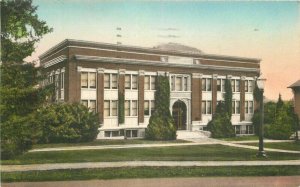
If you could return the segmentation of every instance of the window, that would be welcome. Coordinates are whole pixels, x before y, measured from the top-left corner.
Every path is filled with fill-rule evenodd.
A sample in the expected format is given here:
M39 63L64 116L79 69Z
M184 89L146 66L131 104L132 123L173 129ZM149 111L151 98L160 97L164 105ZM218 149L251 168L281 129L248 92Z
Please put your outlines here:
M88 107L88 100L81 100L81 104L87 107Z
M92 88L96 88L96 73L89 73L89 87Z
M96 113L96 100L90 100L89 107L90 111L94 113Z
M187 77L183 77L184 83L183 87L184 85L184 89L182 90L187 91L188 89L188 78Z
M248 125L246 126L247 130L247 134L253 134L253 126L252 125Z
M236 125L235 128L235 133L237 134L241 134L240 131L240 125Z
M212 102L210 101L202 101L202 114L211 114L212 112Z
M131 76L129 75L125 75L125 89L130 89L131 87Z
M150 76L145 76L144 79L144 89L146 90L150 90Z
M117 89L117 82L118 84L117 78L117 74L111 74L111 81L112 79L111 84L111 89Z
M88 73L86 72L81 72L81 87L84 88L88 88Z
M231 85L232 89L231 87L233 93L234 91L235 93L235 80L233 78L231 81Z
M248 82L249 81L245 80L245 92L248 92Z
M232 101L232 114L240 114L240 101Z
M175 86L176 91L181 91L182 89L182 81L181 77L176 77Z
M110 101L106 101L108 100L104 101L104 115L105 117L110 116Z
M253 101L245 101L245 113L248 114L252 114L253 112Z
M153 100L151 100L150 104L151 104L150 108L151 106L151 116L154 112L155 108L155 101Z
M250 80L248 84L248 92L253 92L253 83L255 82Z
M150 108L149 101L144 101L144 114L145 116L149 116L150 114Z
M137 101L138 100L133 100L132 103L132 116L137 116L138 107L136 106L138 106Z
M137 75L132 75L132 89L137 89L138 87L138 80Z
M130 116L130 102L131 101L127 100L125 102L125 116Z
M212 89L212 84L211 86L212 81L211 78L203 78L202 81L202 91L211 91Z
M111 101L111 116L117 116L118 115L117 110L118 110L117 106L117 102L118 101L115 100Z
M120 131L105 131L104 136L107 137L116 137L120 136Z
M110 89L110 74L104 74L104 88L109 89Z
M151 90L155 90L156 81L156 77L154 76L149 77L151 78Z
M235 83L236 83L235 86L235 90L236 92L240 92L240 80L236 80Z
M221 79L217 79L217 91L221 92L221 84L222 80Z
M64 90L64 73L63 71L60 75L61 85L60 84L62 90L63 88Z
M225 85L226 79L222 79L222 84L221 82L222 88L222 92L225 92Z

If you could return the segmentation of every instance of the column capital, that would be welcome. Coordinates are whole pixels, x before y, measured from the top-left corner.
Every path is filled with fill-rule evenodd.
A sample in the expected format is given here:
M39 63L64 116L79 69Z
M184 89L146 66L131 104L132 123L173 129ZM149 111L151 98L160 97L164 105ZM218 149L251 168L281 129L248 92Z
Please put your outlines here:
M203 74L197 73L192 73L192 78L202 78Z
M232 75L227 75L227 79L232 79Z
M120 75L124 75L126 70L124 69L119 69L119 73Z
M77 66L77 71L80 72L82 71L82 67L81 66Z
M139 70L139 76L144 76L145 75L145 71L143 70Z
M157 71L157 75L160 76L164 76L165 74L165 72L163 71Z
M218 75L219 74L213 74L212 78L213 76L213 79L217 79Z
M103 74L105 70L104 68L98 68L97 71L98 74Z
M246 76L241 76L241 80L245 80L246 78Z

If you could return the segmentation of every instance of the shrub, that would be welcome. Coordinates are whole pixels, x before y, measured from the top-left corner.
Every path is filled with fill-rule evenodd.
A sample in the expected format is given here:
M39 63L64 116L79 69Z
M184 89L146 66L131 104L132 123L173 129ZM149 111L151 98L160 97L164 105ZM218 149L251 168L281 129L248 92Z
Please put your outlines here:
M235 135L234 128L231 123L229 115L226 111L226 108L224 102L218 102L216 109L216 113L213 116L212 120L207 124L207 128L211 133L211 137L214 138L221 138L234 137Z
M51 143L74 142L81 142L92 141L97 137L99 125L98 118L95 113L89 112L88 108L80 104L57 103L45 107L38 110L35 114L35 123L39 123L42 133L39 139L39 143Z
M167 76L158 76L157 79L156 83L155 102L155 109L154 114L151 115L149 122L149 124L145 132L145 135L146 139L155 140L172 140L176 139L176 129L174 125L174 122L169 109L170 101L170 93L169 80Z

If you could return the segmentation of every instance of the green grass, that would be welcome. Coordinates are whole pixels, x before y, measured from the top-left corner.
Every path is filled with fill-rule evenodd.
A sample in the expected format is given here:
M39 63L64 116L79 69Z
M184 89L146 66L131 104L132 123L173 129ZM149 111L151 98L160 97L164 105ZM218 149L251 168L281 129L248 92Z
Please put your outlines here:
M154 141L142 139L120 139L116 140L96 140L91 142L79 143L65 143L47 144L37 144L33 145L33 149L48 148L64 147L79 146L89 146L108 145L117 145L136 144L151 144L170 143L190 143L189 141L183 140L164 141Z
M259 139L258 136L254 135L251 135L247 136L239 136L228 138L220 138L220 140L231 141L246 141L253 140L257 140Z
M126 167L116 168L94 169L85 169L63 170L41 171L20 172L2 173L2 182L9 182L32 181L52 181L75 180L105 179L110 179L137 178L151 178L174 177L195 177L218 176L279 176L296 175L300 175L300 166L233 166L231 167Z
M300 151L300 143L299 141L297 142L278 142L272 143L274 142L270 143L268 142L267 144L265 141L264 146L266 148L281 149L285 150L289 150ZM245 144L242 145L247 145L258 146L258 143L247 143Z
M125 161L145 161L149 160L156 161L206 161L220 161L249 160L262 160L255 156L258 150L239 148L214 144L216 145L194 145L190 146L166 147L138 148L115 149L95 150L58 151L46 152L34 152L26 153L11 160L3 160L1 164L30 164L53 163L61 163L84 162ZM268 160L279 160L298 159L300 158L300 154L269 152L268 155Z

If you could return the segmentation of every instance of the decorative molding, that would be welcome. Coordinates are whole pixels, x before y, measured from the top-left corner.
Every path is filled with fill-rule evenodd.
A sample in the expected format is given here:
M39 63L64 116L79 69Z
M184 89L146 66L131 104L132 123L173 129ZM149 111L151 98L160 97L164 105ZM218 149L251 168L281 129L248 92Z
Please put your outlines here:
M163 71L157 71L157 75L160 76L164 76L165 74L165 72Z
M125 75L126 70L124 69L119 69L119 74L121 75Z
M144 76L145 75L145 71L143 70L139 70L139 76Z
M80 72L82 71L82 67L81 66L77 66L77 71Z
M227 79L232 79L232 75L227 75Z
M103 68L98 68L97 71L98 74L104 74L105 69Z
M197 73L192 73L192 78L198 79L196 78L202 78L203 74Z
M246 78L246 76L241 76L241 80L245 80Z
M218 78L218 74L213 74L213 79L217 79Z
M55 58L51 60L44 63L43 64L42 66L45 68L52 66L61 62L67 59L67 56L66 55L62 55L60 56Z

